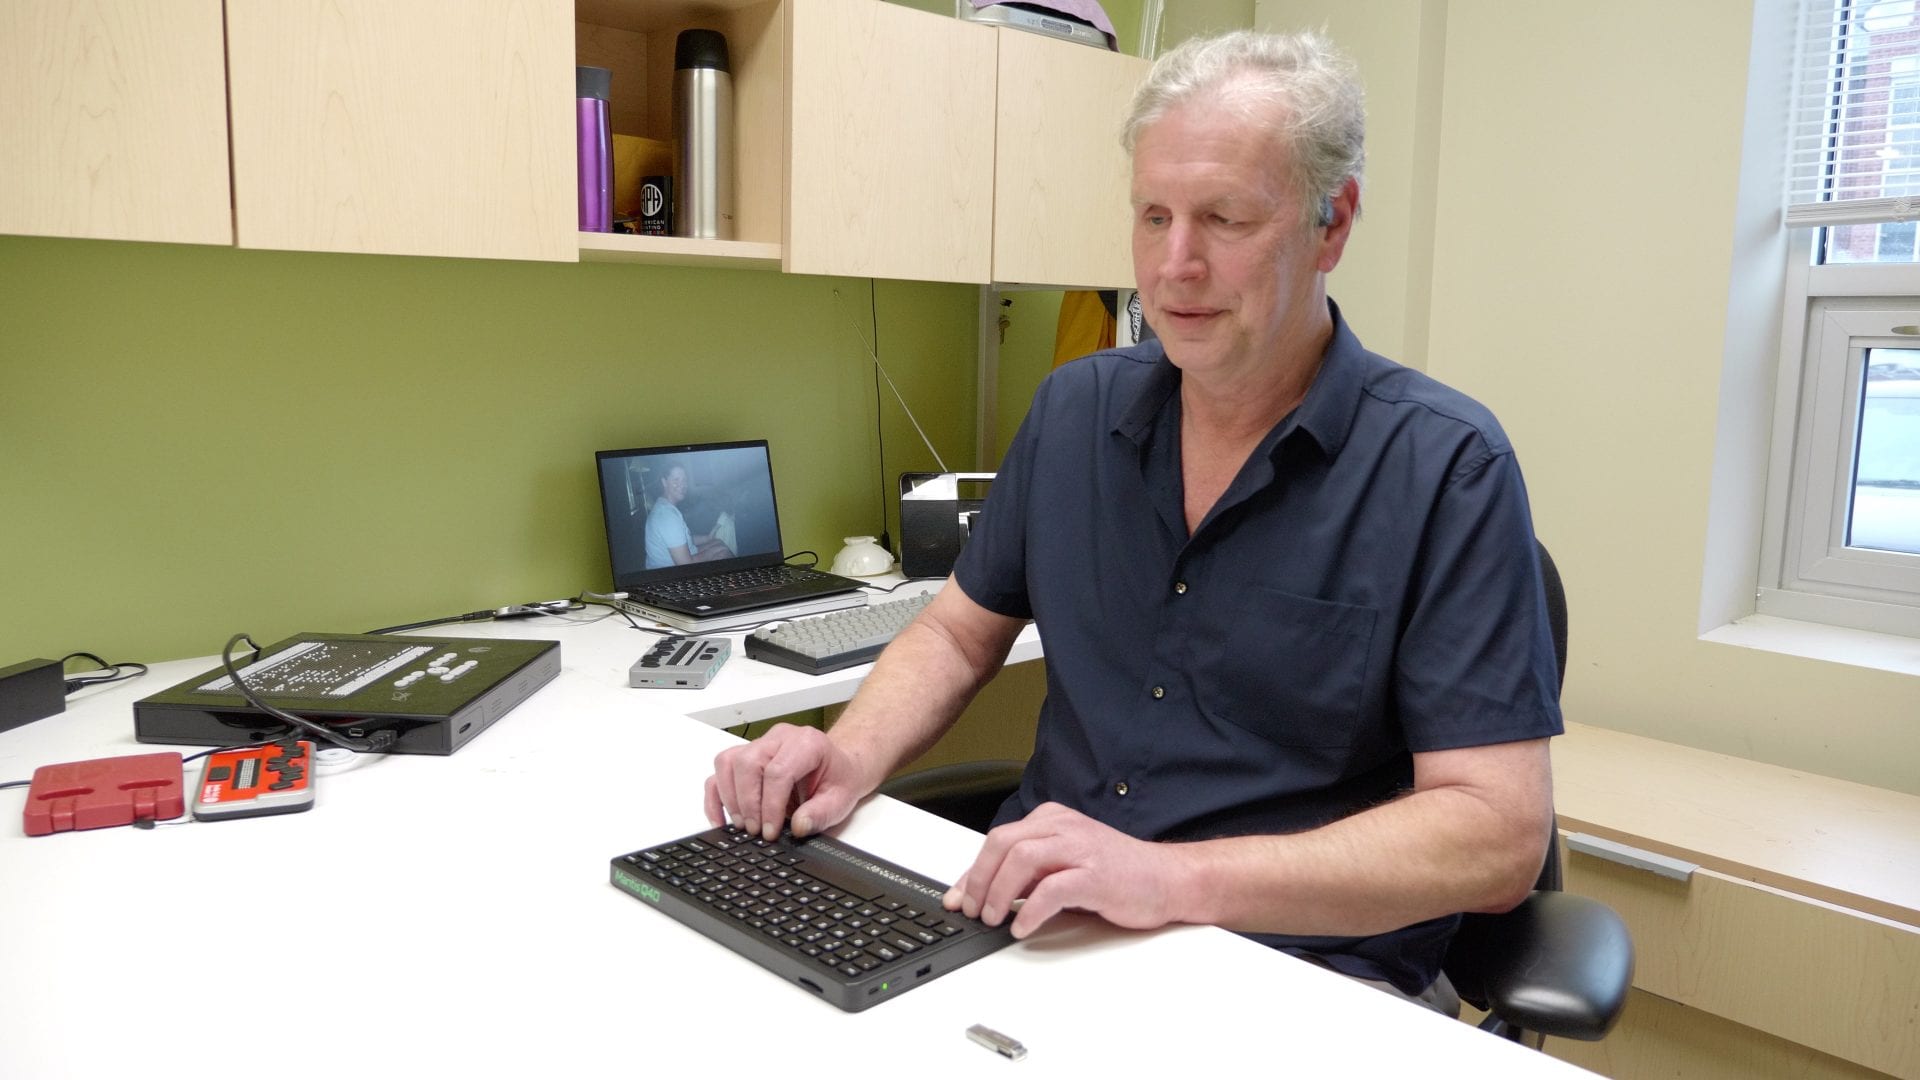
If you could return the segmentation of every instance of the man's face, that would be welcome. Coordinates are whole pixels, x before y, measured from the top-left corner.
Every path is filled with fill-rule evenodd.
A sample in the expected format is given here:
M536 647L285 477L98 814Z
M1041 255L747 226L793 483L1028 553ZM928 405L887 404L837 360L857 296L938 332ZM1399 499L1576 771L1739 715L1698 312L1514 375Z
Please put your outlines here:
M1271 366L1294 335L1310 332L1325 313L1322 274L1338 261L1352 206L1338 208L1336 229L1323 229L1304 219L1299 199L1288 183L1292 169L1284 143L1265 126L1203 102L1175 107L1137 136L1133 158L1133 258L1144 314L1175 364L1190 374L1250 374Z
M668 471L662 482L663 496L670 502L676 504L685 498L687 486L687 475L684 468L676 466Z

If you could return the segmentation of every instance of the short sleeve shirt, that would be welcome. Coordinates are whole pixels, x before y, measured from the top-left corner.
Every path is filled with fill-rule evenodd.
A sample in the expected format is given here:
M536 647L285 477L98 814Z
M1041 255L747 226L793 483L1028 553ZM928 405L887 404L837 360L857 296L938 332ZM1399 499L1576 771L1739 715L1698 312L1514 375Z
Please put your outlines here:
M1559 734L1558 677L1524 485L1509 442L1490 412L1466 396L1364 349L1333 307L1334 334L1303 403L1269 433L1204 520L1187 534L1180 457L1180 375L1156 341L1065 363L1044 381L1000 469L955 569L957 583L974 602L1006 616L1035 619L1047 652L1047 691L1030 766L999 820L1015 820L1047 800L1065 804L1136 837L1171 841L1304 831L1344 817L1412 788L1412 754ZM1339 970L1418 992L1433 981L1457 915L1362 939L1250 935L1279 948L1315 954Z
M663 498L655 502L647 518L645 532L646 568L651 569L675 566L671 552L672 547L687 546L691 554L691 536L682 514L673 503Z

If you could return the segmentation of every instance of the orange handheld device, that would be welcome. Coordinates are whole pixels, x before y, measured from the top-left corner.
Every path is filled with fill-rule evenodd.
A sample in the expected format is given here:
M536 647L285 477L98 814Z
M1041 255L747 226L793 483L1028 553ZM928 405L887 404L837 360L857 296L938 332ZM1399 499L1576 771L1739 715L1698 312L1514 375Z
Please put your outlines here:
M305 811L313 806L313 744L307 740L215 752L205 759L193 807L194 818L201 820L236 818Z

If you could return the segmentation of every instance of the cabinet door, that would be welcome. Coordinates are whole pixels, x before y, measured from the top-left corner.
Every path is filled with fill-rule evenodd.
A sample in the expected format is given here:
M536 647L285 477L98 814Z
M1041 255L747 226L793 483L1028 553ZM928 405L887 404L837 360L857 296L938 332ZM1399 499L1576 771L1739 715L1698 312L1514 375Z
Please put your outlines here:
M576 153L572 128L574 6L566 0L226 0L237 242L251 248L574 261L577 257Z
M1134 90L1144 78L1150 62L1015 30L1000 30L993 273L995 281L1087 287L1133 288L1130 247L1130 168L1118 136Z
M223 41L219 0L159 4L148 0L10 0L0 7L0 148L0 233L213 244L231 243Z
M1566 890L1599 899L1623 917L1635 946L1634 987L1660 997L1894 1076L1920 1076L1920 1031L1911 1020L1920 1004L1920 926L1852 910L1807 896L1701 868L1680 882L1581 853L1564 860Z
M988 28L872 0L791 0L789 6L789 154L783 268L798 273L975 283L988 282L991 266L995 32Z

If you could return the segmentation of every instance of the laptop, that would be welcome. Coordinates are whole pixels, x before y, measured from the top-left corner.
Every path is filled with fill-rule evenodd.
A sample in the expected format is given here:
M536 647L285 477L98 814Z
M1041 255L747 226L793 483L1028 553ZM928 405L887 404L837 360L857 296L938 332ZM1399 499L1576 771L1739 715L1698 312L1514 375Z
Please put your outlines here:
M615 592L627 595L617 608L694 633L865 604L861 580L785 564L767 441L746 441L598 451L596 459Z

